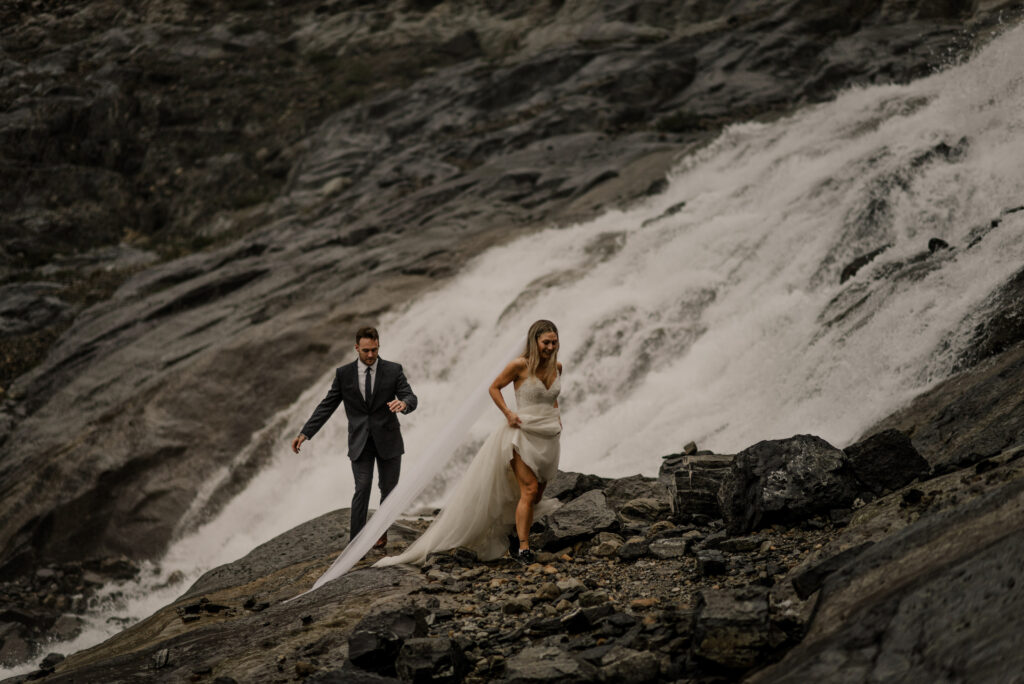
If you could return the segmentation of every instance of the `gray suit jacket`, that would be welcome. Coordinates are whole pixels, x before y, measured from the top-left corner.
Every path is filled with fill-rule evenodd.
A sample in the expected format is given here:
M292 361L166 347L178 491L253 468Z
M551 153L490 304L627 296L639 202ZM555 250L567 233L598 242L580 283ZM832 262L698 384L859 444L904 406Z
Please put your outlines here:
M388 459L400 456L405 452L398 417L387 408L387 403L396 398L406 403L407 407L402 413L410 413L416 408L417 399L406 379L400 364L379 359L372 395L369 402L365 401L357 383L362 382L361 371L366 367L358 361L337 368L332 386L301 430L308 440L314 436L343 401L348 421L348 455L350 459L358 459L365 447L368 437L372 435L374 443L381 458Z

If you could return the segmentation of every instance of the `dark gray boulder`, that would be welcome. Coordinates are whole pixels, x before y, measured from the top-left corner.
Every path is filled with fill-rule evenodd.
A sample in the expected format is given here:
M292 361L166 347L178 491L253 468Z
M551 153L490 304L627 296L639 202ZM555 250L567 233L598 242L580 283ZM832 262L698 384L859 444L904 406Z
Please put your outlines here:
M591 490L566 504L540 521L543 528L539 540L542 548L549 550L561 549L578 541L589 538L601 531L614 530L618 525L618 520L613 510L608 506L604 494L598 490Z
M758 535L744 537L735 537L723 539L716 543L716 548L729 553L748 553L759 548L766 538Z
M720 551L711 549L707 549L696 552L697 564L697 573L702 577L724 575L728 569L728 564L724 553Z
M640 497L623 503L618 509L619 514L624 520L637 523L650 523L668 518L670 511L670 506L667 498Z
M670 537L655 540L650 543L649 550L650 555L662 560L677 558L681 558L686 554L690 541L680 537Z
M426 614L422 609L411 607L407 609L399 610L390 609L368 615L356 625L348 639L349 659L353 664L363 669L391 676L396 674L396 661L405 642L411 639L425 637L427 633ZM410 657L413 664L417 661L414 647Z
M799 435L788 439L762 441L738 453L727 477L723 481L717 496L730 534L743 534L774 523L793 524L833 509L850 506L857 494L856 481L843 452L815 435Z
M569 633L576 634L589 631L595 629L603 618L610 616L615 613L613 606L608 603L578 608L559 619L563 629Z
M31 642L23 638L16 632L12 630L7 633L0 644L0 666L9 667L19 664L31 658L35 649Z
M548 483L545 489L545 496L556 498L564 503L576 498L589 491L596 489L602 489L607 483L606 479L595 475L570 472L558 471L555 478Z
M848 447L844 451L847 456L850 466L859 482L874 495L878 495L901 488L917 478L927 476L931 469L929 463L919 454L906 434L897 430L886 430Z
M448 638L412 638L406 640L401 646L395 666L399 678L405 681L410 681L420 684L432 683L443 684L455 684L462 681L467 669L467 665L463 652L458 643Z

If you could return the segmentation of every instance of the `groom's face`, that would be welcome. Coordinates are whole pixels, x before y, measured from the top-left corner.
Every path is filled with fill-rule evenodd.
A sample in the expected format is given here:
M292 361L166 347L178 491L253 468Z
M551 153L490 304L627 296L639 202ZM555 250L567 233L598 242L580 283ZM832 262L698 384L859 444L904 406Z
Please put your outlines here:
M368 366L373 364L377 358L379 350L379 342L370 338L360 338L356 344L355 348L359 356L360 361Z

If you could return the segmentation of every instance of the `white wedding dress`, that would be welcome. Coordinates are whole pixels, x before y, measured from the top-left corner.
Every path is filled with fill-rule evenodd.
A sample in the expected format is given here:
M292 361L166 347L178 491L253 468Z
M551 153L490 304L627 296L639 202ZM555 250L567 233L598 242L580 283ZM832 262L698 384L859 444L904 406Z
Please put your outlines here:
M542 484L549 481L556 475L559 458L559 437L561 430L558 408L554 405L560 390L560 374L548 389L537 376L529 376L515 391L517 414L522 422L518 429L503 424L489 436L448 498L448 503L427 530L403 553L383 558L373 565L384 566L402 563L422 564L429 554L462 546L471 548L481 560L493 560L502 556L508 548L508 536L513 531L515 510L520 496L519 486L511 467L514 449ZM558 502L552 499L542 499L534 508L535 519L557 508Z

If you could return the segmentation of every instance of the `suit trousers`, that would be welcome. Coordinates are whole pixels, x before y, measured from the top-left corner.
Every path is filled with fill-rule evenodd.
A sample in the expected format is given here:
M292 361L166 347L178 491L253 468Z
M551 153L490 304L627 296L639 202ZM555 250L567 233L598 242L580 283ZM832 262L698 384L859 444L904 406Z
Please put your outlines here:
M364 526L366 521L373 477L374 466L375 462L378 470L378 482L382 502L398 483L401 463L401 456L388 459L381 459L371 435L359 457L351 461L355 487L351 505L350 539L355 537Z

